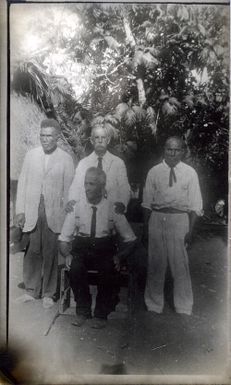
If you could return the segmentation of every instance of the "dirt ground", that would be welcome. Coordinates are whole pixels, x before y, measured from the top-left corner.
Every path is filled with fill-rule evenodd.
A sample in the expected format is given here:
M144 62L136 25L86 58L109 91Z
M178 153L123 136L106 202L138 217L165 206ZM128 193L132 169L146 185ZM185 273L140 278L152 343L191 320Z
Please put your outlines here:
M86 383L95 382L98 374L147 375L157 376L170 375L189 375L224 376L227 371L228 364L227 360L228 354L229 324L227 318L227 287L228 265L226 236L224 232L211 229L198 229L189 255L194 297L194 303L193 315L189 317L176 314L171 306L170 289L170 282L167 288L166 303L164 311L161 315L155 315L145 310L141 303L131 318L126 308L127 288L121 288L121 300L116 312L112 313L106 329L98 330L90 328L88 321L83 327L79 328L72 325L75 317L75 309L73 301L71 308L67 310L65 315L59 316L46 337L44 334L58 308L58 303L51 309L43 309L41 300L20 304L14 301L25 292L17 286L22 280L22 271L23 253L20 252L10 256L10 291L9 314L9 337L10 347L19 351L19 360L14 372L15 377L31 384L84 383L84 375L92 375ZM149 379L154 377L148 377L145 382L149 384ZM96 288L92 287L94 293Z

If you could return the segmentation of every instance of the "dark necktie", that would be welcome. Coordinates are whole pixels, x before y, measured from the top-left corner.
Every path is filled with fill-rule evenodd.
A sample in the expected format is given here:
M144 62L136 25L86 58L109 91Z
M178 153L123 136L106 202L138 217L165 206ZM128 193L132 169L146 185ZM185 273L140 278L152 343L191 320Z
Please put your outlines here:
M103 169L102 164L102 157L98 157L98 163L97 168L101 170Z
M93 238L95 237L96 231L96 215L97 207L95 206L91 206L91 207L93 211L92 213L91 224L90 237Z
M173 186L173 182L177 183L175 182L177 181L176 176L174 171L174 167L170 167L169 182L169 187L172 187Z

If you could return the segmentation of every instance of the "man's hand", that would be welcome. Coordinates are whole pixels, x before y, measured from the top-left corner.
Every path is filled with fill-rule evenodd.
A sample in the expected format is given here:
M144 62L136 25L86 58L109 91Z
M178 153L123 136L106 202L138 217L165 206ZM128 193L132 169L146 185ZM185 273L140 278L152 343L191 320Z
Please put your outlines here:
M65 210L68 214L69 213L73 211L73 208L76 202L75 200L73 200L69 201L66 205Z
M115 268L119 273L120 269L120 260L116 254L114 257L113 255L114 266L115 264Z
M195 223L197 219L197 215L196 212L192 211L190 211L189 214L189 229L188 233L186 233L184 240L185 246L186 248L190 248L192 242L192 238L193 230Z
M189 248L191 246L192 240L192 234L193 233L190 232L186 233L184 240L185 246L187 248Z
M68 254L65 258L65 263L68 270L70 270L71 265L73 257L70 253L69 256Z
M121 202L115 202L114 207L115 205L115 213L118 214L123 214L125 213L125 209L126 209L124 204Z
M24 227L25 221L25 214L23 213L21 213L17 215L15 221L16 227L20 227L22 229Z

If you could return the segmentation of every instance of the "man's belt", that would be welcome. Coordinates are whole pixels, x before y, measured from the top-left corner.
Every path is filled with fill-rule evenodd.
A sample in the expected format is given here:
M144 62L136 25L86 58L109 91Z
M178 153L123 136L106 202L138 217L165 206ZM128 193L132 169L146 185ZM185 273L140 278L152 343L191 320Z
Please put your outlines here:
M189 212L185 210L181 210L169 207L165 207L163 208L152 208L152 211L163 213L176 214L180 214L187 213Z
M80 247L85 245L88 246L99 246L99 248L102 244L105 248L108 247L112 247L113 243L113 238L109 236L105 237L97 238L92 238L89 236L85 236L77 235L75 238L77 247L80 246Z

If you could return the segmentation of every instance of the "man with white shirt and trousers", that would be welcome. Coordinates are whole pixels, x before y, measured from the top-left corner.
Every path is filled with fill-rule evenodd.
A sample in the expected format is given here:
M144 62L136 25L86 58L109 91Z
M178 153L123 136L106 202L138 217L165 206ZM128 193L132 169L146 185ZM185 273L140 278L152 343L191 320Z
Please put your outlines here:
M23 276L26 294L20 298L21 302L25 302L29 300L38 299L42 294L43 302L43 306L47 308L51 307L54 303L52 298L56 292L58 267L58 248L57 237L61 230L65 216L65 208L67 201L68 191L72 181L74 173L74 164L71 156L57 146L58 139L60 134L60 127L57 121L53 119L45 119L41 122L40 135L41 146L31 150L26 154L18 182L16 202L16 225L24 230L22 231L29 234L29 243L25 253L23 265Z
M67 213L61 233L59 237L61 254L66 258L66 265L70 271L70 284L73 291L76 303L76 326L82 326L88 318L92 318L91 309L92 304L88 281L88 269L95 269L99 272L98 279L96 303L94 311L94 316L91 326L98 329L106 326L106 321L110 312L114 310L116 303L114 303L114 289L118 284L118 272L123 259L130 255L134 248L136 242L136 238L124 215L116 213L114 203L104 196L106 181L106 176L104 171L94 167L90 167L86 172L84 183L85 194L75 205L73 211ZM123 242L123 249L118 252L114 240L114 235L115 231L120 236Z
M75 203L85 195L84 186L84 181L86 170L90 167L96 167L103 170L105 173L107 178L106 182L105 191L106 195L110 201L115 203L116 211L119 213L125 213L130 197L130 187L128 181L126 167L123 160L109 152L107 148L110 142L110 136L104 125L98 125L93 126L90 139L93 146L94 150L90 155L82 159L77 166L74 178L69 191L69 201L66 207L67 212L71 211Z
M173 291L175 311L181 314L191 315L193 304L193 295L188 260L187 248L191 242L193 227L198 216L202 215L202 198L197 173L192 167L182 162L181 160L184 150L184 144L182 138L173 135L166 140L164 148L164 158L162 162L152 168L148 173L143 195L144 221L144 230L148 236L148 269L145 293L145 302L148 310L157 313L162 313L164 305L164 287L166 270L169 265L173 279L174 288Z

